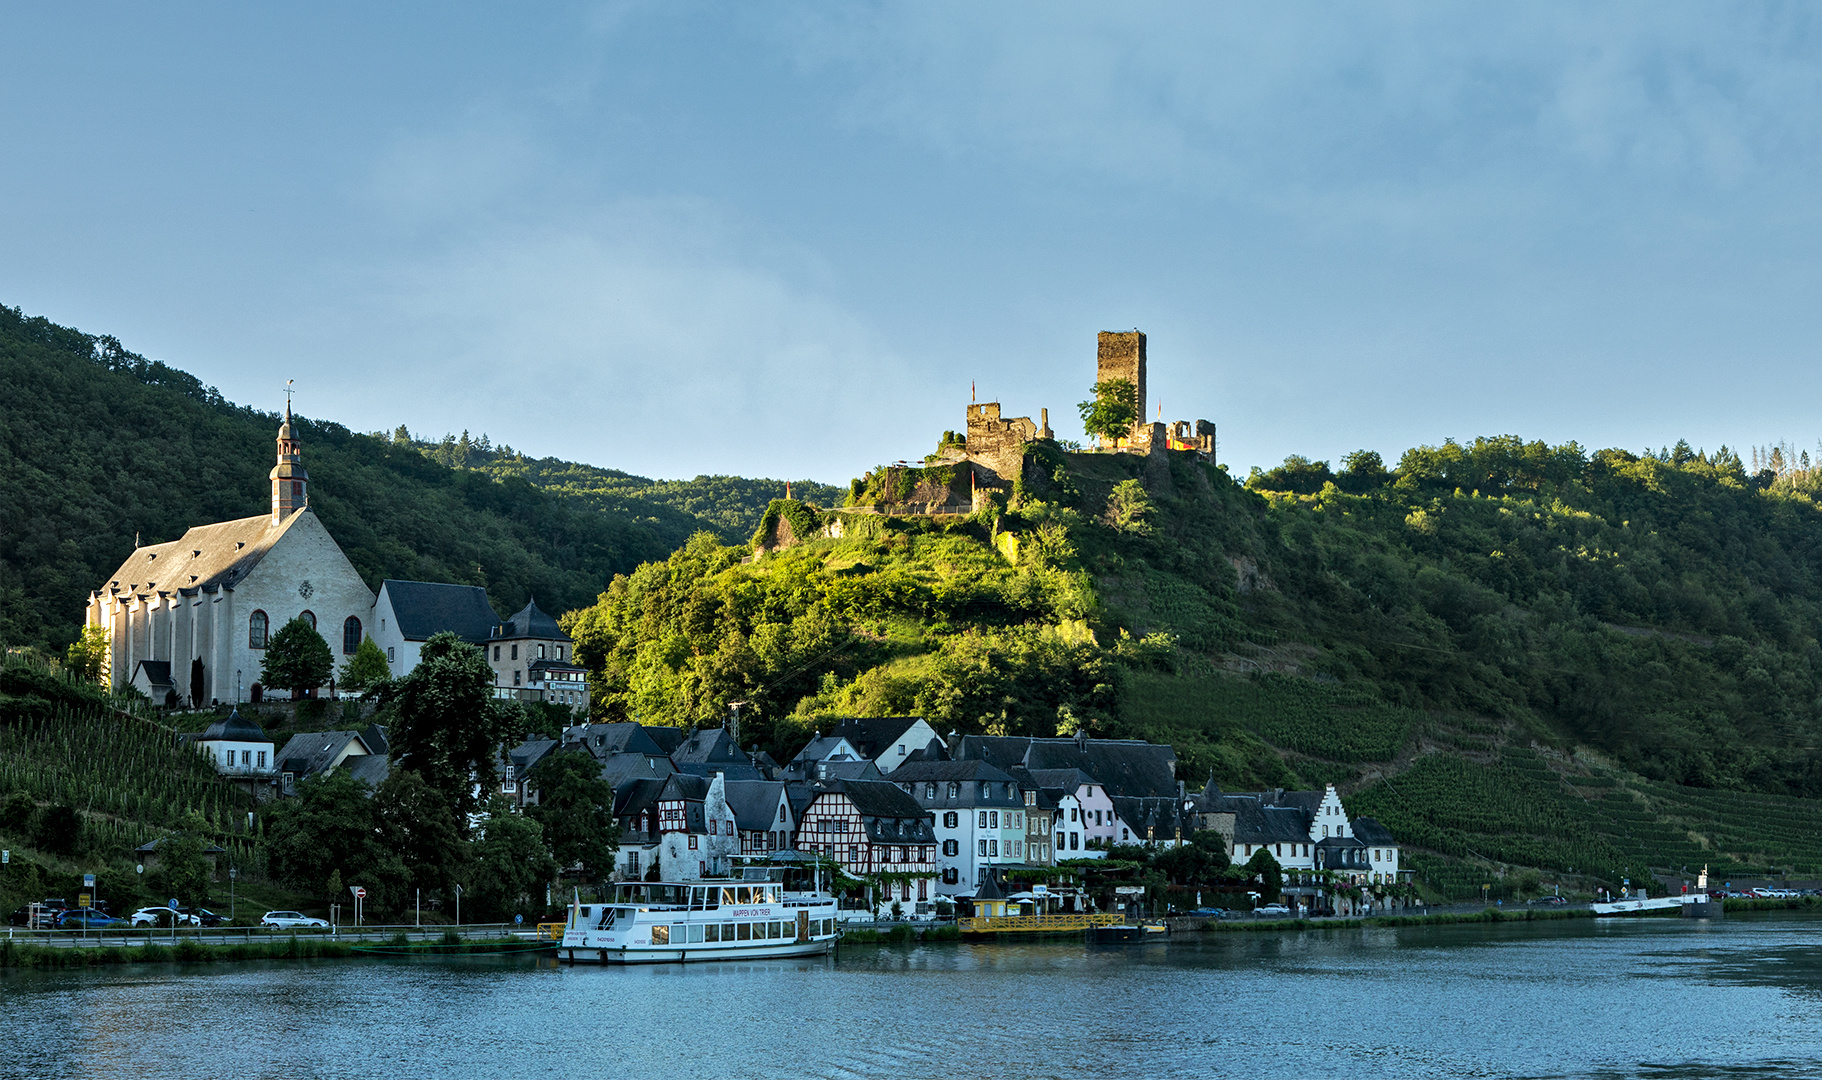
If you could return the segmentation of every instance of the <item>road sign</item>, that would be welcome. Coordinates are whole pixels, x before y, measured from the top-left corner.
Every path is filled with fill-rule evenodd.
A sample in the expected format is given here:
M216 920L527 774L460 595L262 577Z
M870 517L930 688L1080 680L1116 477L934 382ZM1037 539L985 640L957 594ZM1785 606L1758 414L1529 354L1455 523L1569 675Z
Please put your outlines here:
M514 919L515 926L523 923L523 914L515 914Z
M77 907L86 908L90 906L91 899L90 894L85 893L81 893L78 898L79 902Z
M350 886L350 893L357 899L364 899L366 892L365 887L355 886Z
M10 849L5 850L0 850L0 864L10 864Z
M93 888L95 884L95 875L91 874L86 874L83 878L83 886L86 888Z

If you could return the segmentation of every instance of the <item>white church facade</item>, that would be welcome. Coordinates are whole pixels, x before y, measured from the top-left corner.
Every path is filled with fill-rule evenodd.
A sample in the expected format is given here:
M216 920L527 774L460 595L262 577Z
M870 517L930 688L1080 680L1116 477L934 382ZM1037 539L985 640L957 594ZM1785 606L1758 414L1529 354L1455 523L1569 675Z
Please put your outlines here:
M314 625L338 660L352 654L367 633L376 598L308 505L307 478L288 408L277 438L277 464L270 473L271 502L268 514L192 528L175 542L137 547L103 588L90 595L86 622L105 631L109 642L108 674L111 685L124 685L144 661L168 662L172 697L195 705L248 700L259 675L266 641L286 622L300 616Z

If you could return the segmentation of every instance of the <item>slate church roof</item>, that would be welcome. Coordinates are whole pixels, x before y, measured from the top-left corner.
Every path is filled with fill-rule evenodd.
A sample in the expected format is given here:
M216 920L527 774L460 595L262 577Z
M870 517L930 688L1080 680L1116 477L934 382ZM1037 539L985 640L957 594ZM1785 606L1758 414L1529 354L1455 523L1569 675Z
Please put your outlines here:
M195 527L186 531L178 540L136 548L111 578L103 592L149 593L159 590L175 593L180 589L232 587L245 578L284 533L310 509L305 508L274 525L269 514Z
M464 640L472 643L487 640L499 620L489 603L485 590L480 587L388 579L381 586L390 602L400 635L407 640L422 641L441 631L451 631Z
M261 742L270 744L273 740L267 735L259 725L240 716L236 707L227 717L211 723L201 734L198 741L251 742Z

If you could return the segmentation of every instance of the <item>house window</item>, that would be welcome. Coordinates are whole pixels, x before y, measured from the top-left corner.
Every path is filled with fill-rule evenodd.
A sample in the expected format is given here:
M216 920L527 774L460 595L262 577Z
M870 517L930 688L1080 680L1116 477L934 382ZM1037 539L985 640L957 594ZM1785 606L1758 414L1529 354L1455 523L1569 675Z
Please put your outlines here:
M345 655L350 655L356 652L362 639L362 626L360 620L353 615L344 620L343 631L343 642L342 647Z
M510 659L514 660L518 660L518 646L516 643L510 646Z
M537 647L538 652L537 653L538 659L546 659L546 646L540 643Z
M953 799L958 797L959 793L959 785L956 781L948 784L948 798Z
M493 648L493 658L496 662L501 659L501 646L496 644Z
M251 765L251 760L252 752L245 750L241 752L243 766Z
M952 811L945 814L944 821L945 828L953 829L958 827L958 814Z
M936 796L936 785L933 783L926 784L925 796L926 800L934 800Z
M1275 845L1275 856L1282 856L1283 853L1282 848L1282 843Z
M997 840L990 840L988 854L992 857L998 857L999 852Z
M1079 850L1080 833L1072 832L1069 835L1069 846L1070 850Z
M267 765L267 751L260 751L258 754L257 767L263 770Z
M928 879L919 879L917 883L917 900L921 902L928 900Z
M387 649L387 659L389 663L395 662L395 648L389 646Z
M312 630L317 629L317 619L312 611L306 609L300 613L298 617L307 623Z
M987 856L987 840L982 839L978 841L978 854L981 856Z
M517 686L521 685L521 671L518 669L514 669L513 674L513 685Z
M249 621L249 647L255 649L262 649L266 647L269 627L269 618L263 610L256 610L251 615Z
M980 796L983 798L991 798L991 784L983 780L980 784Z
M690 850L696 850L698 847L698 839L696 835L692 834L689 837L689 841L688 846Z
M555 656L557 660L562 661L564 658L564 646L559 644L555 648Z
M989 819L988 823L989 827L998 829L999 825L999 816L996 810L988 814Z

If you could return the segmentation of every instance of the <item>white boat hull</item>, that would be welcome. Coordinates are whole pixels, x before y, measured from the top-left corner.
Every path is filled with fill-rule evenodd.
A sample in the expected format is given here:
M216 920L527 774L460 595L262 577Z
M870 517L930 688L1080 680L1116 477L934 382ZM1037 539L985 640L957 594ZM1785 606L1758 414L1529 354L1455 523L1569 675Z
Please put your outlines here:
M833 938L805 942L787 941L759 946L731 946L703 943L670 948L637 946L606 948L579 946L563 946L556 951L559 959L574 963L631 964L796 958L825 955L834 944Z

